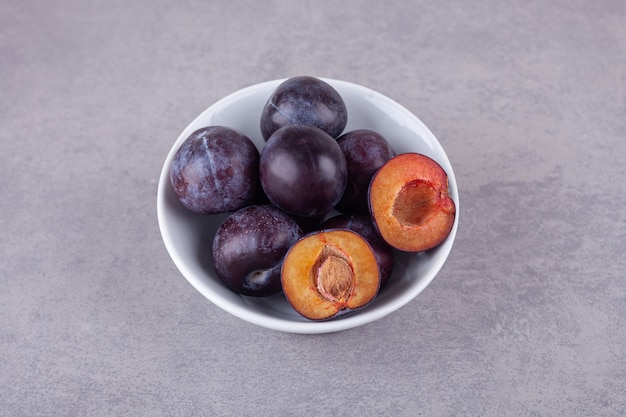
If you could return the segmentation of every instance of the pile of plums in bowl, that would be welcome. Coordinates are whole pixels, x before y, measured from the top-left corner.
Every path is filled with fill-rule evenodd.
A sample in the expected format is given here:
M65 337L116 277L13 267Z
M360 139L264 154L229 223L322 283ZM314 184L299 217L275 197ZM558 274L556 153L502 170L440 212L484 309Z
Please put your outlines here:
M256 84L233 93L207 109L183 131L169 153L162 170L159 185L157 211L160 229L168 252L183 275L204 296L223 309L247 321L276 330L300 333L322 333L348 329L379 319L408 303L432 281L449 255L458 225L458 190L450 162L438 141L420 120L396 102L372 90L348 82L304 76Z

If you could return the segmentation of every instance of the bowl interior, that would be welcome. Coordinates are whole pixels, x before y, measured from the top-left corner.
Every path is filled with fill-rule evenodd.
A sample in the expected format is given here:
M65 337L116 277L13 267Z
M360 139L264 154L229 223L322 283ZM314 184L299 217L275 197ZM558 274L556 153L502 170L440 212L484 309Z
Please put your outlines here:
M267 298L257 298L238 295L222 285L211 264L211 244L214 234L227 215L204 216L192 214L180 204L169 182L169 167L176 151L187 137L198 128L211 125L222 125L238 129L247 135L257 146L260 152L265 142L260 133L260 115L266 100L282 80L269 81L242 89L222 99L203 112L181 133L168 154L162 169L158 186L157 213L160 230L167 250L182 275L204 296L219 307L242 319L258 325L276 330L298 333L323 333L348 329L379 319L408 303L432 281L443 265L449 254L456 235L459 218L459 200L456 180L449 159L437 139L419 119L396 102L370 89L344 81L325 79L342 95L348 110L348 123L345 130L370 129L378 132L385 137L397 153L418 152L435 159L448 174L450 193L457 206L455 223L448 238L437 248L417 254L396 253L397 259L391 279L374 301L363 309L332 321L316 322L305 319L293 310L282 294Z

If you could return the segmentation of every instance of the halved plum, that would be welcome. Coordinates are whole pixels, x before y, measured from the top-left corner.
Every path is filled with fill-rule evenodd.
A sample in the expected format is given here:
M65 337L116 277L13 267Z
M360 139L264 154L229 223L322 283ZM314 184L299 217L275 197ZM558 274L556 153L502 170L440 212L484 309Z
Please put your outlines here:
M380 274L374 253L366 240L355 232L345 229L331 229L311 233L302 238L292 246L285 256L281 274L282 287L287 300L298 313L311 320L325 320L338 317L369 304L376 296L380 286Z
M391 246L406 252L421 252L435 247L442 243L452 230L456 213L456 206L449 193L447 174L441 166L430 157L417 153L403 153L391 159L377 171L370 184L369 193L369 207L374 223L383 239Z

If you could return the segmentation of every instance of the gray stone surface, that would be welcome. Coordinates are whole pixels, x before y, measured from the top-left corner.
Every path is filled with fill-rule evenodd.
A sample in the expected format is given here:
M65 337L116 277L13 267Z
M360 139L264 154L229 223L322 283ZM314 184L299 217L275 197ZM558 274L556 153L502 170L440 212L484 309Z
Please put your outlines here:
M235 1L2 0L0 8L0 416L248 416L622 416L626 406L626 88L626 3L621 0L500 2L441 1L389 2L341 1ZM304 336L270 331L237 319L209 303L182 278L164 249L156 222L156 184L163 160L180 131L208 105L231 92L256 82L302 74L342 79L368 86L398 101L419 116L439 138L455 168L461 196L461 221L455 249L438 277L417 299L389 317L356 329L328 335Z

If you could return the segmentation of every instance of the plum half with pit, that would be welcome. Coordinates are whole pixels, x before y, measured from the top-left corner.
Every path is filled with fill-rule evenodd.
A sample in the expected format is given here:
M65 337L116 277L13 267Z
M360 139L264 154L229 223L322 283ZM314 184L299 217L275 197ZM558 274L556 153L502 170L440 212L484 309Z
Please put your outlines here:
M304 233L293 218L274 206L266 205L252 205L239 210L227 217L217 231L213 241L212 250L213 265L218 276L228 288L240 294L259 297L275 295L282 291L280 272L284 255L288 250Z
M251 140L243 133L232 128L221 126L208 126L197 130L187 137L175 154L170 167L170 182L180 202L192 212L205 215L231 212L250 204L260 193L260 185L258 171L260 153Z
M348 178L346 191L337 205L337 210L346 213L368 213L368 190L371 179L376 171L397 154L384 137L376 131L365 129L358 129L346 133L340 136L337 141L345 156L348 170Z
M347 123L347 108L341 95L328 83L318 78L309 76L296 76L283 81L273 92L263 108L260 121L261 131L264 139L268 140L271 135L281 127L296 124L303 124L318 127L334 138L342 133Z
M313 219L322 217L333 209L344 193L347 179L347 169L345 157L336 140L320 129L312 126L302 125L289 125L281 128L274 133L265 144L260 157L260 180L262 188L271 203L296 217Z
M376 296L380 287L380 274L373 251L365 239L356 233L346 229L331 229L311 233L296 242L288 251L283 262L281 275L284 294L291 305L300 315L312 320L326 320L336 318L363 307L371 302Z

